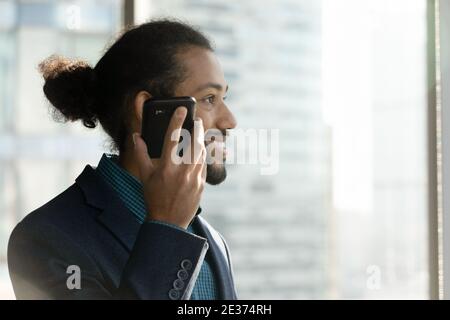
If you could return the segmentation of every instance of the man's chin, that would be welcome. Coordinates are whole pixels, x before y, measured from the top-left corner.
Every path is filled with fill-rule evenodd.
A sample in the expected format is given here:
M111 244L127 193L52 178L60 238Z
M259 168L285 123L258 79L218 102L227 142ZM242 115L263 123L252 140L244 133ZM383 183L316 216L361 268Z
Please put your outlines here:
M223 182L226 178L227 174L225 166L225 164L208 164L207 166L207 170L206 183L210 184L211 185L217 185Z

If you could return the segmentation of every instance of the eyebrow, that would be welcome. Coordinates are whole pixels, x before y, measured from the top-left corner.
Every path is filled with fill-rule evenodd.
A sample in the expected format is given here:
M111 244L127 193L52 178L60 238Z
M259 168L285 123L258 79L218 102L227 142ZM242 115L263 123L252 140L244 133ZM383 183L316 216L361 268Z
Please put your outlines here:
M210 82L205 84L197 88L194 92L196 93L200 91L204 90L208 88L213 88L219 91L221 91L223 90L223 86L221 84L217 83ZM228 84L225 89L225 92L227 92L229 87Z

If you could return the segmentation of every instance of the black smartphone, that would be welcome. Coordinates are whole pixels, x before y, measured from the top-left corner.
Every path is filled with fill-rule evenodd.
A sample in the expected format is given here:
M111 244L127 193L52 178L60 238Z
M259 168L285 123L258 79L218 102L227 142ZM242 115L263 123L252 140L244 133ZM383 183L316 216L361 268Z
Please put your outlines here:
M178 107L183 106L187 108L187 114L184 122L181 128L188 130L191 134L194 126L194 118L196 101L194 97L183 96L185 97L161 98L163 99L155 98L149 99L144 103L142 121L142 139L146 142L150 158L160 158L162 153L165 136L167 130L172 116Z

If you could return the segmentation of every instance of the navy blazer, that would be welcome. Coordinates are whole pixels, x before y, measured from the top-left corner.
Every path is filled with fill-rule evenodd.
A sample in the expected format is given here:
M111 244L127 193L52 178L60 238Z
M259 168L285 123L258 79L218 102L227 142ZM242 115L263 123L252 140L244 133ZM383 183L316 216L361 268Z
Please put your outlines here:
M223 237L201 217L197 215L192 222L201 236L194 235L163 224L145 222L140 225L118 196L89 164L78 177L73 185L52 200L28 215L16 226L11 235L8 246L8 266L15 294L17 299L189 299L206 253L217 280L220 299L237 299L233 278L231 262L228 247ZM72 281L77 269L79 277L79 285Z

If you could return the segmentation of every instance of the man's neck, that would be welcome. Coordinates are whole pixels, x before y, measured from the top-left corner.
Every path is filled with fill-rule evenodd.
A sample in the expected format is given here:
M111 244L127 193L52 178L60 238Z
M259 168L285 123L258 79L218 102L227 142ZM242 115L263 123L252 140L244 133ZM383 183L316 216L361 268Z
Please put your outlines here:
M130 152L120 152L118 161L119 165L138 180L141 181L138 168L137 163L134 159L133 154L130 154Z
M136 158L135 160L134 151L134 147L132 143L126 145L126 151L122 152L120 152L118 161L120 166L137 179L142 182L140 176L138 164ZM159 159L153 159L152 162L153 166L157 166L159 162Z

